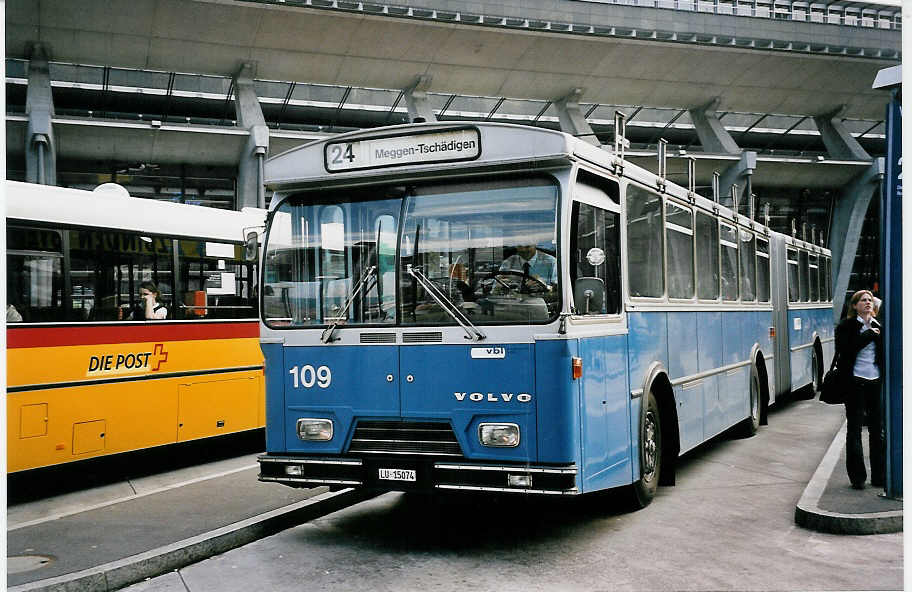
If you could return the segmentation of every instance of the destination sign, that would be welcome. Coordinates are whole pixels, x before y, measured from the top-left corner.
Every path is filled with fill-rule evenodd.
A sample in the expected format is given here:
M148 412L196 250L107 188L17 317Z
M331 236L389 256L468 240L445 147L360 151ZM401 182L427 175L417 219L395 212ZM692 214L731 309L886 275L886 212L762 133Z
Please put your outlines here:
M480 156L480 135L477 129L459 129L447 131L361 140L349 142L338 142L328 143L325 148L325 165L328 172L336 172L362 169L464 160L470 160Z

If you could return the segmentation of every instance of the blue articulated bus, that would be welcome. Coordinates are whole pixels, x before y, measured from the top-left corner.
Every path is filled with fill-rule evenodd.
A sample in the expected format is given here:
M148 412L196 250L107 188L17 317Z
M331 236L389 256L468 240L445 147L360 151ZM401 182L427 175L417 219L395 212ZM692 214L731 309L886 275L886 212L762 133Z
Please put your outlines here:
M659 483L673 483L677 457L730 428L752 436L777 398L800 388L815 389L833 348L829 252L817 245L773 232L762 224L626 161L622 151L604 150L558 131L496 123L427 123L354 132L315 142L267 160L266 181L274 191L261 258L261 345L266 359L267 451L260 458L260 480L295 486L358 487L385 490L463 490L563 495L626 487L639 506L650 502Z

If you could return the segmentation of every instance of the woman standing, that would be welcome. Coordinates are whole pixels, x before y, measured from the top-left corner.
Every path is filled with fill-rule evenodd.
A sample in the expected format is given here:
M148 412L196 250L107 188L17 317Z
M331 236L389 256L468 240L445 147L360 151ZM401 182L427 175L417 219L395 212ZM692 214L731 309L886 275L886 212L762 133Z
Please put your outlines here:
M883 367L883 339L882 326L874 317L874 296L869 290L860 290L852 296L848 316L837 327L835 336L838 359L837 365L842 383L847 385L845 408L847 420L846 453L847 472L853 488L863 489L867 478L862 445L862 428L866 415L868 423L872 486L883 487L885 480L885 455L881 409L881 379Z

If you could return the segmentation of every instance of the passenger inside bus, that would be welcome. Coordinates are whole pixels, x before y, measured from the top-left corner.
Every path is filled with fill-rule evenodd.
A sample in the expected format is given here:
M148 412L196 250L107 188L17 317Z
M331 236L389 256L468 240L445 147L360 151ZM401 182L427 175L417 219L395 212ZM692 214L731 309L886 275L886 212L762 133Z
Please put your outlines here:
M140 304L133 309L129 316L129 320L162 320L167 318L168 310L166 306L160 302L161 294L157 284L151 281L143 281L140 285Z

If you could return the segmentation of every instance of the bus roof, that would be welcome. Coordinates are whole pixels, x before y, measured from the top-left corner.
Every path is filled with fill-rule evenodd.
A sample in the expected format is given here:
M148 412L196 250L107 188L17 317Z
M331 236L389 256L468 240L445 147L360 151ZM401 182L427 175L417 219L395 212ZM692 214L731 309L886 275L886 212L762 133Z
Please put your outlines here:
M558 131L511 124L467 122L398 125L357 131L319 140L290 150L268 159L265 166L266 185L276 190L297 189L319 182L322 186L360 181L368 182L394 174L428 174L458 164L462 170L475 168L500 167L531 161L541 167L568 163L576 138ZM354 152L345 153L349 145L354 146Z
M313 187L367 184L398 176L416 178L446 175L458 165L459 174L497 170L551 168L570 165L573 160L587 161L606 168L623 163L623 176L658 191L657 174L622 159L612 151L603 149L564 132L543 128L503 123L466 121L410 124L360 130L318 140L292 149L268 159L265 165L266 184L281 197L282 193ZM766 234L778 234L758 221L737 213L728 207L696 194L666 179L662 184L664 194L707 211L718 213L723 220ZM828 251L822 247L788 236L790 243L815 251ZM282 200L273 198L270 208L275 209Z
M7 219L50 224L112 229L178 237L195 238L239 242L243 240L245 230L264 226L266 213L264 209L250 208L236 211L131 197L122 187L109 190L110 186L90 191L11 181L4 181Z

